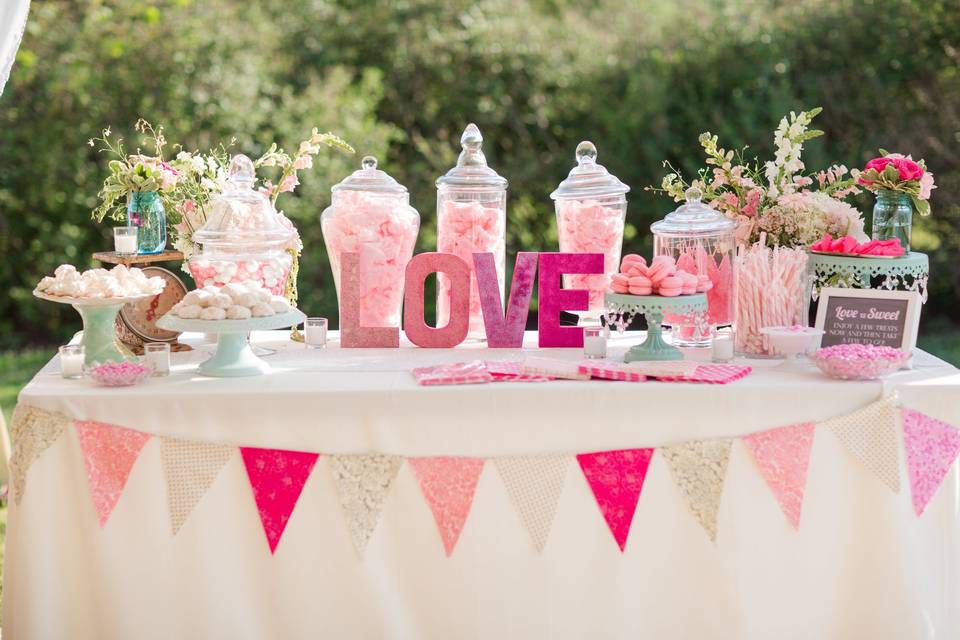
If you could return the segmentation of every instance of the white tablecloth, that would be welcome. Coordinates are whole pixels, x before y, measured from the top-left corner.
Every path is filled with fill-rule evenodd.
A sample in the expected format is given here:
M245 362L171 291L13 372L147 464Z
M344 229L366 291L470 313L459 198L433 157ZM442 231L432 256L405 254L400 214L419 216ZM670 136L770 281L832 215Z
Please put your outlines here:
M735 442L726 478L715 544L689 513L662 459L654 454L624 554L619 551L575 462L569 468L547 548L536 554L491 464L481 474L472 510L452 557L445 557L432 517L409 466L402 467L363 559L352 547L325 458L318 462L274 556L267 549L243 463L234 455L175 538L170 534L158 440L148 442L106 527L99 529L76 436L71 430L32 464L26 497L9 514L3 598L4 638L571 638L960 638L960 482L955 464L921 519L913 514L901 451L901 493L894 494L844 450L833 436L816 432L800 529L793 532L743 446ZM419 388L408 371L414 366L476 359L520 360L522 350L490 350L475 342L452 350L338 350L312 351L268 332L254 336L258 345L275 349L272 374L254 379L199 378L192 371L210 347L174 356L174 374L133 388L109 390L59 378L55 359L23 390L19 402L160 435L262 447L341 453L484 456L582 452L663 445L694 439L728 437L849 413L894 390L904 405L960 426L960 371L920 352L914 368L880 382L833 382L815 372L780 373L774 361L750 361L755 373L731 385L594 382L509 383ZM577 350L539 350L536 355L579 359ZM614 355L639 339L631 335L612 339Z

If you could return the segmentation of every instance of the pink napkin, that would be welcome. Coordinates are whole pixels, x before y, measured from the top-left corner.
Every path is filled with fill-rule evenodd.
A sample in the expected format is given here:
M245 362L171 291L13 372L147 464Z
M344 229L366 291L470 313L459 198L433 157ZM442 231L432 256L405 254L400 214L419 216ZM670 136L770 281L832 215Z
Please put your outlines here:
M550 376L534 375L527 375L523 373L523 364L518 361L485 361L485 365L488 371L493 377L493 381L498 382L506 381L517 382L541 382L553 380L554 378Z
M658 376L656 380L672 382L689 382L719 384L726 384L743 378L752 371L752 367L739 365L711 363L698 366L695 373L690 375Z
M585 361L578 366L579 373L588 375L594 378L622 381L637 382L643 382L648 378L642 374L630 369L628 365L621 363L609 361Z
M487 369L483 361L474 361L439 365L412 369L412 373L420 385L448 385L485 383L493 381L494 377Z

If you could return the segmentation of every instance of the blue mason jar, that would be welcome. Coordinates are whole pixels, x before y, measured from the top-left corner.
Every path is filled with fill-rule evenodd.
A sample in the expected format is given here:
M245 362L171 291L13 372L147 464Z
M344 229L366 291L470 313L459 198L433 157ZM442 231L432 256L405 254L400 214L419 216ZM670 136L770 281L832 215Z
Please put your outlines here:
M132 192L128 198L127 217L128 225L138 227L138 254L156 254L164 251L167 239L165 209L157 191Z
M913 205L908 194L900 191L881 190L876 193L876 201L873 211L872 238L876 240L883 240L898 238L906 251L910 252Z

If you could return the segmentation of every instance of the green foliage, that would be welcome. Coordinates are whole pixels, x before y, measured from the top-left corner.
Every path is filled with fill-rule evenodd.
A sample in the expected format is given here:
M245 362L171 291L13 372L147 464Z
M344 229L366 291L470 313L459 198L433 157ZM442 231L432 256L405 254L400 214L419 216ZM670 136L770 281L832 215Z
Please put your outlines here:
M649 224L674 207L670 199L641 190L659 182L664 158L689 176L703 163L697 135L709 130L733 150L750 145L750 156L771 157L771 133L782 114L811 105L824 105L816 121L826 134L803 145L808 167L825 167L835 162L860 169L879 146L925 159L937 178L933 216L915 219L914 245L932 256L931 298L923 313L960 318L960 270L951 267L960 249L960 74L955 44L960 38L960 16L950 0L854 0L737 1L513 0L305 0L288 4L256 0L52 0L34 3L19 58L0 104L0 285L11 293L0 301L0 341L60 342L78 324L71 309L32 300L29 293L37 279L63 261L87 266L90 252L110 246L109 227L88 220L108 169L85 143L107 123L132 125L141 116L167 125L168 137L202 151L236 135L236 149L257 158L274 139L289 147L314 126L337 133L357 149L357 156L322 153L294 195L280 204L297 224L305 245L300 274L301 302L306 312L336 319L335 294L317 217L329 201L329 188L371 154L408 189L423 220L419 250L435 248L435 181L456 159L460 131L472 120L482 128L488 162L510 181L508 244L512 252L557 246L551 192L571 168L576 144L585 138L597 143L600 161L631 187L625 251L650 252ZM868 213L874 198L862 193L855 203Z

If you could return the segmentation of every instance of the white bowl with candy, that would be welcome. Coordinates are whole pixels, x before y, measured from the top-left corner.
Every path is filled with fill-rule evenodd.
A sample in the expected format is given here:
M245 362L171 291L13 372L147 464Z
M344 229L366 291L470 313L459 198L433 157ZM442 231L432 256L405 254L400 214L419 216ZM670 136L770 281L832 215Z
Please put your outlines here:
M791 326L782 326L764 327L760 331L769 341L771 350L776 354L784 357L785 361L781 366L786 369L796 366L799 362L799 356L810 353L817 347L824 332L823 330L801 325L793 325Z
M911 356L909 352L890 347L864 344L841 344L819 349L811 357L817 367L829 377L848 380L875 380L889 375L903 367Z
M151 366L132 360L125 360L118 362L95 363L86 369L86 373L93 381L102 386L115 387L133 386L139 383L151 375L154 370Z

